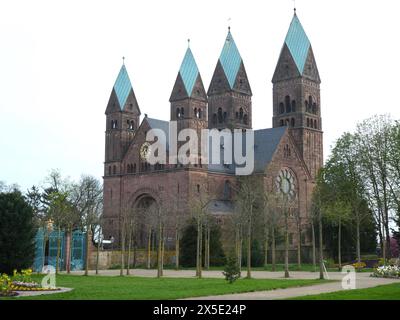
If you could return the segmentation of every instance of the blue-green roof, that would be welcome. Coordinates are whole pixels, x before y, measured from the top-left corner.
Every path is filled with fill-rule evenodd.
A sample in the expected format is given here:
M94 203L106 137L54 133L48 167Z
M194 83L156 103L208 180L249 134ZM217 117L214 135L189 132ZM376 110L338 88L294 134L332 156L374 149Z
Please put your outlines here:
M117 96L118 101L120 105L121 111L124 107L127 99L131 89L132 89L131 83L126 69L125 65L122 65L114 86L114 89Z
M300 73L302 75L304 68L309 50L310 46L310 42L296 14L295 14L292 20L286 37L285 42L290 51Z
M231 89L233 88L236 78L242 59L230 31L229 31L223 48L219 59L229 83Z
M197 78L199 73L199 71L193 55L189 47L186 52L179 71L187 92L188 96L190 97Z

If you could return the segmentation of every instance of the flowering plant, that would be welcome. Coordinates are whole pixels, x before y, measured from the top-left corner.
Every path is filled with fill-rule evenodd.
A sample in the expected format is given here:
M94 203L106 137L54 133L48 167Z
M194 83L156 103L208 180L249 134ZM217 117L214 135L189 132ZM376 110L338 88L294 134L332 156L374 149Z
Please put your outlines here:
M377 268L376 267L373 274L371 275L375 277L394 278L400 278L400 267L398 266L381 266Z
M0 275L0 296L7 296L12 295L11 280L8 276L7 274L4 274Z
M351 265L357 270L360 270L366 267L366 263L362 262L357 262Z

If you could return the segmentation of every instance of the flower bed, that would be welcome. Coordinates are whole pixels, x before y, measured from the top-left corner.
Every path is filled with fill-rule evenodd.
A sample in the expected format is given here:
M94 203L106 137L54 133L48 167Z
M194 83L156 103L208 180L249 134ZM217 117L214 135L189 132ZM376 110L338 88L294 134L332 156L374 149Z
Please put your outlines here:
M8 275L4 274L0 276L0 296L15 296L19 294L15 291L56 291L61 289L59 288L53 288L43 287L38 283L31 279L32 269L22 270L20 274L14 269L12 280Z
M400 267L398 266L392 266L388 265L390 266L381 266L375 269L373 274L371 275L375 277L392 278L396 278L396 279L400 278Z

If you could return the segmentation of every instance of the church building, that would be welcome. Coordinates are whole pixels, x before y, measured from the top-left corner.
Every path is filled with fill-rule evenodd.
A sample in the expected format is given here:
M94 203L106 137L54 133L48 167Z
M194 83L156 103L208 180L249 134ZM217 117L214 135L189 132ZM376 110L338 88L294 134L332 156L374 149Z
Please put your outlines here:
M252 91L245 67L245 58L241 54L229 29L211 81L206 91L192 51L189 47L185 54L169 99L170 105L170 117L169 121L147 116L141 117L143 106L139 107L126 67L122 65L115 83L105 112L106 116L104 176L104 232L106 240L112 237L119 243L121 222L121 217L128 208L144 209L156 204L171 216L171 222L175 217L190 218L190 202L192 198L207 194L210 199L209 211L219 221L233 213L234 205L232 188L237 182L238 177L232 167L224 165L184 164L159 163L152 165L146 161L146 133L153 128L163 130L168 138L171 120L177 122L178 132L188 127L199 132L203 129L240 129L244 131L252 129L253 118L263 106L252 107ZM304 247L311 247L310 220L311 197L318 171L323 166L323 139L320 98L320 78L311 44L295 11L285 39L272 80L273 86L273 127L254 131L254 174L261 178L266 191L276 188L296 195L296 209L301 217L302 243ZM147 234L145 228L137 237L138 246L145 246ZM175 239L174 228L167 232L167 239ZM292 249L296 246L296 237L290 237Z

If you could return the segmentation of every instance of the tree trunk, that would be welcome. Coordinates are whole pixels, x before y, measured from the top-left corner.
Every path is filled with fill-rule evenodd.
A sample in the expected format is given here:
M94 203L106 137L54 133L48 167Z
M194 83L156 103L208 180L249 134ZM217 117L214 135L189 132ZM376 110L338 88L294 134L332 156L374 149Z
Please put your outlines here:
M133 226L131 221L129 225L128 240L128 246L127 263L126 274L129 275L130 275L130 268L131 252L132 242L132 238Z
M264 251L264 268L266 269L268 266L268 254L269 236L269 230L268 226L265 226L265 234Z
M360 222L358 217L357 216L356 225L356 236L357 242L356 244L357 248L356 247L357 253L357 260L359 264L361 261L360 244Z
M59 226L58 230L57 247L56 265L56 274L58 274L60 270L59 265L61 250L61 229Z
M208 225L207 230L207 243L206 252L207 258L206 269L209 270L210 266L210 228Z
M298 269L301 270L301 221L299 216L298 218L298 223L297 227L298 235L297 252L297 257ZM300 214L299 212L298 214Z
M159 221L158 232L158 243L157 266L157 276L158 278L162 276L162 225L161 221Z
M90 244L91 228L90 224L86 226L86 244L85 261L85 276L88 276L89 274L89 262L90 248Z
M276 245L275 232L275 228L273 225L271 232L272 230L272 242L271 247L272 253L271 251L272 257L272 271L276 271Z
M151 245L152 231L151 227L149 228L148 237L147 254L147 269L150 269L151 267Z
M176 270L179 270L179 265L180 247L179 234L179 230L178 226L176 226L175 235L175 254L176 258L175 261L175 266Z
M322 227L322 218L321 209L319 209L319 218L318 216L319 224L319 254L320 274L320 278L321 280L324 279L323 262L323 246Z
M100 274L99 273L99 259L100 247L102 243L101 238L100 225L99 227L99 232L97 244L96 261L96 275Z
M311 224L312 234L312 260L314 271L315 273L316 271L316 247L315 230L314 222L313 220Z
M198 244L197 261L197 272L196 274L198 278L202 278L202 224L199 218L198 223L198 241L197 246Z
M287 278L289 278L290 277L289 272L289 260L288 253L289 245L289 241L288 222L288 216L287 218L288 213L285 213L285 258L284 256L285 266L284 264L285 273L284 277Z
M123 224L121 228L121 263L120 272L120 276L123 276L124 271L125 267L125 243L126 239L125 224Z
M247 238L247 276L246 276L249 280L251 277L251 214L253 214L250 211L250 215L248 223ZM251 211L251 207L250 210Z
M341 217L339 217L338 226L338 267L340 272L342 267L341 258L341 228L342 226L341 221Z
M66 246L68 249L66 253L66 268L67 274L70 274L71 268L71 253L72 235L72 227L68 227L67 238L67 244Z

